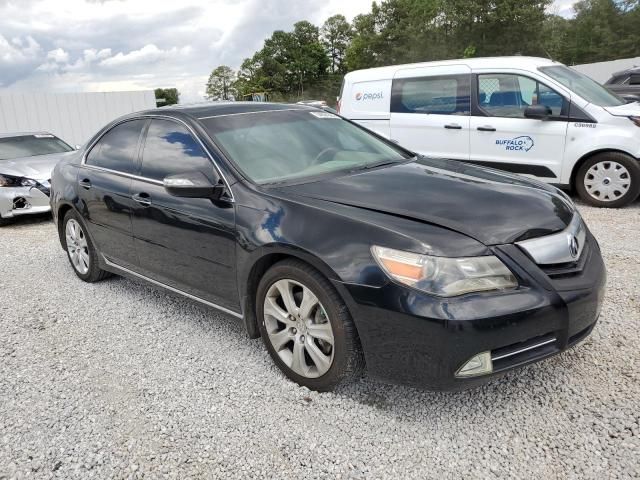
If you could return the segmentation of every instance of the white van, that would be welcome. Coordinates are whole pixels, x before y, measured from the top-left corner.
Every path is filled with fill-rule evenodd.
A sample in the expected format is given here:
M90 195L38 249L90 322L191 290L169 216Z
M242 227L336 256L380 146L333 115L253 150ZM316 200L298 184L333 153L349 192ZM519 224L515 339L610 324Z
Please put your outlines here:
M591 79L561 64L547 59L516 56L455 60L385 67L351 72L344 78L339 105L340 114L420 154L461 160L527 175L567 188L574 188L587 203L602 207L620 207L635 200L640 192L640 102L627 103Z

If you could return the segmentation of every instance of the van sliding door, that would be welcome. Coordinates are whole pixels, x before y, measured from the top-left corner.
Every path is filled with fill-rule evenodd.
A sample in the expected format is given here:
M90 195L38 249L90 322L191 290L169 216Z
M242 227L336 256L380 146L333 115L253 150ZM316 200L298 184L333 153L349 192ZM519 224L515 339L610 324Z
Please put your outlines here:
M411 150L424 155L463 160L469 160L470 124L471 102L470 93L471 69L465 65L449 65L398 70L393 78L391 101L391 139Z

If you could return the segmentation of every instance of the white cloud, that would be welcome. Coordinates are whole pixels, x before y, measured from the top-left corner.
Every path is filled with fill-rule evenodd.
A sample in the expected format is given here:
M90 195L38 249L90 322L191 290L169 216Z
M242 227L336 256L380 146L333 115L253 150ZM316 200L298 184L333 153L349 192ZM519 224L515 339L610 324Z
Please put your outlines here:
M180 90L184 101L200 100L204 94L204 85L211 70L222 63L237 68L244 59L261 47L264 40L276 29L290 29L296 21L306 19L319 25L329 16L340 13L350 18L371 9L371 0L180 0L12 0L0 0L0 88L75 91L133 90L175 86ZM556 4L564 11L574 3L570 0L557 0Z
M47 59L54 61L56 63L68 63L69 59L69 54L64 49L60 48L53 49L55 50L50 50L47 54Z

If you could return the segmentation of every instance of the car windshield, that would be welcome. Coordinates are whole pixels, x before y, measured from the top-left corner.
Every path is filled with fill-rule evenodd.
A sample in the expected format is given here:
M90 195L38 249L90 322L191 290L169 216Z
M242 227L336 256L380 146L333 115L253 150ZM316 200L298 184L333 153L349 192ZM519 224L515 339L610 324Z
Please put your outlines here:
M28 135L0 138L0 160L6 160L24 157L28 157L67 152L72 151L71 147L61 140L50 134L43 134L39 135Z
M589 102L602 107L610 107L622 105L626 103L623 99L608 90L587 76L563 65L559 66L540 67L540 70L584 99Z
M389 145L371 134L331 113L320 110L294 109L228 115L201 119L209 134L246 176L257 184L278 183L309 178L340 171L344 171L403 161L410 157L402 150Z

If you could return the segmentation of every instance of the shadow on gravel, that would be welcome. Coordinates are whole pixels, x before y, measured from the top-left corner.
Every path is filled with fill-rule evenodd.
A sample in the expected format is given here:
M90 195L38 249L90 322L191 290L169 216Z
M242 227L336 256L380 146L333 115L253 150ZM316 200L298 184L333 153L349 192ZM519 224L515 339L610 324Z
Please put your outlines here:
M8 224L0 228L0 232L5 229L16 229L27 228L35 224L52 223L52 215L49 213L40 213L38 214L33 214L21 216L16 217L12 218Z
M510 408L519 408L519 404L535 402L546 403L562 388L572 370L579 368L581 362L580 353L574 349L560 355L494 378L488 384L459 392L433 392L417 387L387 384L366 376L352 384L341 387L333 393L319 394L324 397L340 397L377 410L395 418L402 418L427 415L436 411L441 416L453 418L475 405L482 409L484 415L501 415ZM98 285L114 285L120 294L124 291L141 300L141 307L156 311L168 311L179 320L201 330L199 334L204 338L211 336L214 342L222 330L231 343L247 343L252 359L244 359L262 364L268 355L259 339L253 341L248 338L242 321L194 301L184 298L177 294L133 280L114 275ZM286 382L285 376L275 369L265 371L265 375L278 375ZM300 394L306 395L310 392L301 386ZM264 388L270 388L271 382L265 382Z

